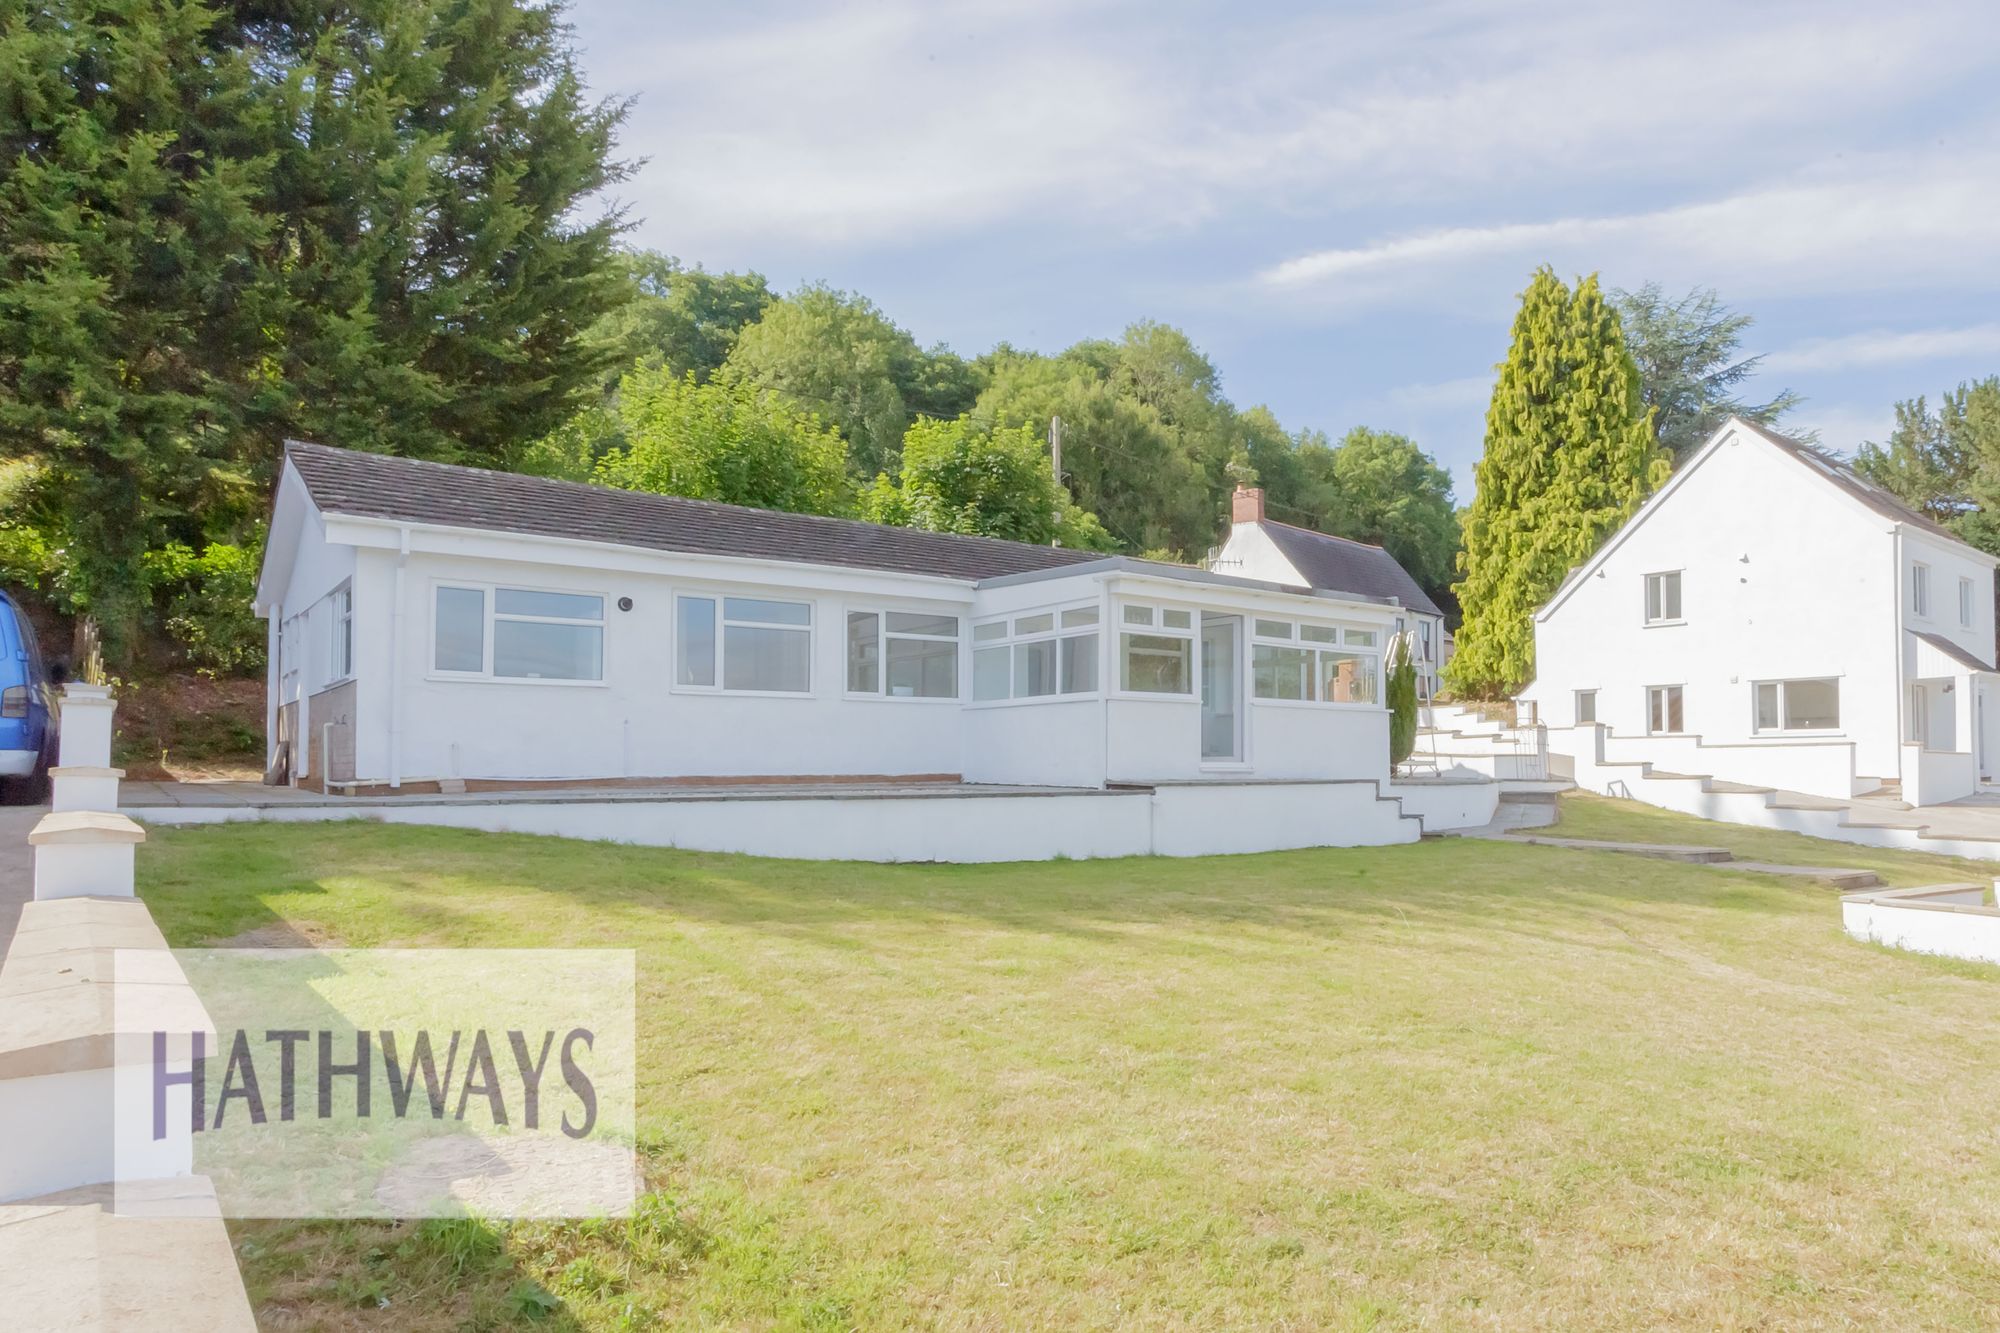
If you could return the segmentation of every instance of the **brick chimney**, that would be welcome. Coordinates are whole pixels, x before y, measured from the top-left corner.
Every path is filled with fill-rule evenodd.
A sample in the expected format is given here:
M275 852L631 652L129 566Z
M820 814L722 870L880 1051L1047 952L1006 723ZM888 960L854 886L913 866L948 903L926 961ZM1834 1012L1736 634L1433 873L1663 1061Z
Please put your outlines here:
M1235 488L1232 498L1231 523L1246 523L1261 522L1264 518L1264 493L1261 487L1246 487L1240 484Z

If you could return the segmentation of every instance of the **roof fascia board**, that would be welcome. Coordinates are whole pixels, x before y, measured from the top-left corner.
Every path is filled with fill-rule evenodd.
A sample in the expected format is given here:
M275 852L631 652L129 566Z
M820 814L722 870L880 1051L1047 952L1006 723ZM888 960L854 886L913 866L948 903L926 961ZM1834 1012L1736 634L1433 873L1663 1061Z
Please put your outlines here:
M309 490L287 457L282 464L278 485L274 489L270 522L252 606L253 614L266 618L280 600L295 565L299 543L303 540L306 522L317 510ZM295 500L288 508L287 499Z
M1397 612L1408 613L1412 610L1396 602L1339 594L1323 590L1212 576L1188 578L1149 569L1125 569L1111 572L1106 578L1114 590L1160 588L1166 595L1185 599L1195 595L1189 584L1218 593L1231 594L1230 604L1254 608L1263 607L1295 614L1326 613L1334 609L1367 613L1371 618L1380 616L1386 624ZM1199 576L1202 571L1188 571Z
M1546 620L1613 555L1620 546L1708 460L1737 429L1737 422L1732 418L1723 424L1702 448L1657 491L1587 560L1567 577L1557 591L1533 617L1538 622Z
M585 565L593 569L641 574L671 574L693 569L699 577L783 585L801 583L800 574L811 573L814 586L835 586L837 590L970 602L975 583L971 580L826 563L667 550L588 540L348 515L327 515L328 539L362 547L398 550L403 530L411 532L411 553L538 564ZM589 552L587 561L575 558L578 552Z

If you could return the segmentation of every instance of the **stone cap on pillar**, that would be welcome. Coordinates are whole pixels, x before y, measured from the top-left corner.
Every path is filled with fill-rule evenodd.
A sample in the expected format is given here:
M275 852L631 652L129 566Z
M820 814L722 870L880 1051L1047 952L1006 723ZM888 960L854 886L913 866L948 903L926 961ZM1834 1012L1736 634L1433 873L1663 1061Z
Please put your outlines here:
M146 838L145 830L130 818L120 814L97 811L61 811L44 815L27 837L31 846L58 845L97 845L144 842Z

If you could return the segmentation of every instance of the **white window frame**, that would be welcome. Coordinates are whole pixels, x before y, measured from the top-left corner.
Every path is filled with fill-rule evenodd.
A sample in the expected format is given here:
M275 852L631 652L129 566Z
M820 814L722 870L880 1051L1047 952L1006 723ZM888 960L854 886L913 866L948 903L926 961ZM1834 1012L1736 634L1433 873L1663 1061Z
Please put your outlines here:
M668 690L673 693L790 699L814 698L817 681L816 660L818 647L816 598L793 592L779 592L749 589L678 588L671 591L670 605L672 609L668 653ZM726 684L727 627L732 626L800 632L806 635L806 686L800 691L727 688ZM712 685L690 684L679 682L681 604L684 600L704 600L713 603L714 645L712 667ZM726 608L728 600L763 601L806 607L807 618L804 624L727 619ZM843 683L845 671L843 639Z
M1380 626L1353 625L1252 614L1249 618L1248 648L1245 665L1248 675L1247 701L1257 706L1306 707L1356 711L1381 711L1386 709L1386 684L1382 667L1384 629ZM1298 649L1308 654L1309 669L1306 698L1293 699L1263 696L1257 693L1256 652L1258 646ZM1324 678L1322 656L1328 654L1371 659L1378 698L1373 702L1336 701L1319 698ZM1265 626L1279 625L1287 631L1284 635L1262 632ZM1307 638L1307 629L1330 637Z
M1975 620L1974 595L1974 580L1961 576L1958 580L1959 624L1964 628L1972 628Z
M1023 608L1001 616L979 617L967 632L964 653L963 705L975 709L1047 704L1100 698L1105 692L1104 630L1102 603L1097 600ZM1054 640L1056 691L1043 694L1019 696L1013 695L1013 668L1016 646ZM1082 691L1065 691L1061 688L1064 642L1095 638L1091 653L1095 661L1095 688ZM1004 698L977 699L977 657L980 652L1002 651L1008 667L1008 692ZM1017 631L1017 623L1046 615L1051 620L1048 629ZM1003 634L981 639L979 631L995 625L1004 626ZM1093 618L1084 624L1075 618L1085 613Z
M1910 570L1910 613L1915 618L1927 620L1931 618L1930 585L1931 566L1927 562L1913 561Z
M1578 688L1574 691L1573 710L1573 720L1575 725L1589 725L1598 723L1596 707L1600 692L1598 688ZM1590 700L1591 717L1587 720L1582 716L1586 697Z
M1643 598L1642 609L1643 623L1649 627L1679 625L1685 623L1685 590L1684 569L1650 571L1643 576ZM1667 579L1673 579L1677 614L1665 616L1666 604L1665 590ZM1659 603L1662 615L1658 617L1653 616L1655 586L1660 590Z
M548 687L606 688L610 653L609 614L610 595L600 590L539 586L513 582L497 583L469 579L437 578L431 581L429 599L429 633L425 644L427 666L426 679L437 681ZM496 620L596 626L600 631L599 676L593 679L583 678L503 676L495 673L494 630ZM479 591L483 597L482 669L476 673L441 669L436 666L439 592L445 589ZM549 617L497 612L496 592L504 591L598 598L601 612L597 618Z
M1669 736L1690 734L1686 729L1685 684L1663 684L1646 686L1646 719L1648 735ZM1662 705L1658 718L1664 724L1670 717L1668 698L1669 692L1677 692L1680 699L1682 716L1680 730L1669 730L1664 725L1655 727L1654 697L1659 694Z
M1109 662L1101 665L1101 674L1108 670L1110 679L1100 679L1100 685L1112 698L1137 701L1198 700L1200 696L1200 666L1198 644L1201 610L1195 607L1149 600L1118 598L1113 603L1113 624L1105 628L1115 634ZM1134 635L1178 638L1188 641L1188 690L1184 692L1132 690L1124 687L1126 641ZM1187 627L1165 625L1167 613L1186 615L1189 621ZM1148 618L1143 620L1131 618L1136 613L1145 613Z
M887 701L922 704L958 704L967 688L965 639L967 618L960 609L941 611L858 603L843 606L841 648L843 697L858 701ZM953 693L947 696L898 695L889 693L888 668L888 643L890 639L929 643L951 643L954 647ZM852 689L848 651L852 641L850 622L855 615L872 615L876 617L876 655L877 689L872 692ZM957 631L948 636L889 630L887 617L892 614L902 614L951 617L958 626Z
M1751 682L1752 733L1758 735L1773 736L1826 737L1844 735L1843 725L1839 718L1841 706L1841 676L1820 676L1758 679ZM1832 727L1812 728L1796 728L1785 725L1788 689L1791 685L1804 683L1817 684L1825 683L1834 685L1836 721ZM1758 718L1759 694L1766 686L1777 689L1777 724L1769 727L1760 725Z
M331 617L330 638L329 685L344 682L353 677L353 599L351 583L344 583L328 596Z

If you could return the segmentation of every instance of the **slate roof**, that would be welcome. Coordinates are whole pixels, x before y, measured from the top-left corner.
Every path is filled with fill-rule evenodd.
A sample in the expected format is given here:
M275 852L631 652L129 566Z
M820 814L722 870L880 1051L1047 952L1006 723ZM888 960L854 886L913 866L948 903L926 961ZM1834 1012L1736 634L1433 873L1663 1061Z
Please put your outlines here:
M290 441L285 452L321 512L346 516L573 539L674 552L765 559L934 576L968 581L1056 568L1100 559L1102 553L779 512L403 458Z
M1930 632L1910 630L1915 637L1943 654L1949 659L1972 670L1989 673L1994 670L1993 665L1978 658L1970 651L1961 647L1943 636Z
M1311 587L1378 598L1392 598L1408 608L1436 616L1443 613L1394 557L1381 547L1264 519L1260 526Z
M1755 423L1735 418L1744 428L1815 469L1840 489L1882 516L1961 544L1963 539L1926 516L1893 494L1863 477L1844 461L1820 448L1776 433Z

